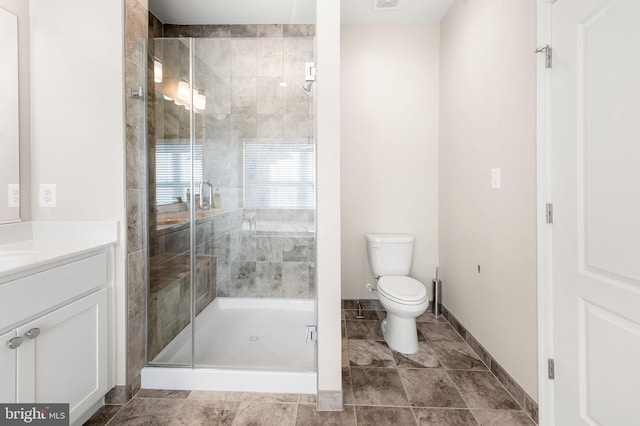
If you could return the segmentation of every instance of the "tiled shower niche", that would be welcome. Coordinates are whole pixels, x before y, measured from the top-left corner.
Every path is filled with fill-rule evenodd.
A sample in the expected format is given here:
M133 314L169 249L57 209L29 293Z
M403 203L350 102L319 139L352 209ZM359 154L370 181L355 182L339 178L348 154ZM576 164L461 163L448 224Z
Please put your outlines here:
M255 25L179 26L163 25L164 37L150 40L149 51L152 59L162 63L163 82L156 82L153 108L146 109L150 115L148 152L149 174L149 274L147 359L150 363L161 350L190 323L190 235L188 197L199 197L198 184L201 179L211 181L221 202L212 210L196 212L195 235L195 257L196 316L217 297L315 298L315 215L313 209L303 208L244 209L244 145L249 144L289 144L312 145L314 141L314 110L313 91L309 94L300 89L304 82L304 63L314 61L314 30L312 25ZM196 147L195 194L187 194L188 181L178 182L172 192L163 187L162 151L188 153L192 129ZM177 85L192 78L194 88L207 96L204 110L195 110L193 128L188 106L177 100ZM188 38L169 37L193 37L193 75L189 70L190 46Z

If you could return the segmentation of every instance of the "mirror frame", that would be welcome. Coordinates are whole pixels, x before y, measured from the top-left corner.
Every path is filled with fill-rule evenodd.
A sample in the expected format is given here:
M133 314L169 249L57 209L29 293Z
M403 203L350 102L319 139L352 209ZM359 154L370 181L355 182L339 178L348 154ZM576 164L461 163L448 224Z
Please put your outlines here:
M0 7L0 57L4 59L0 63L0 153L0 195L0 224L17 222L21 221L20 210L20 139L19 92L18 17L10 11Z

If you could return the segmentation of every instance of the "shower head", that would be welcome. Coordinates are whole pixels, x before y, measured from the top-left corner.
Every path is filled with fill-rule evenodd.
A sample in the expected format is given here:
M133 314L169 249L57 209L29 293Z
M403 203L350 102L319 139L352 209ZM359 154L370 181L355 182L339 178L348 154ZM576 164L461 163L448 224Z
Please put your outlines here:
M302 91L306 93L308 95L310 95L312 86L314 82L315 81L307 81L304 85L300 86Z

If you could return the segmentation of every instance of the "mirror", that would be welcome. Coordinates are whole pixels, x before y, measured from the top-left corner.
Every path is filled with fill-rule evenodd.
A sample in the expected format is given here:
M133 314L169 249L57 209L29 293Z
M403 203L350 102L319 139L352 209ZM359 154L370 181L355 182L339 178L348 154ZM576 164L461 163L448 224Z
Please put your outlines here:
M20 221L19 192L19 120L18 77L18 27L17 16L4 9L0 8L0 59L0 109L0 223Z

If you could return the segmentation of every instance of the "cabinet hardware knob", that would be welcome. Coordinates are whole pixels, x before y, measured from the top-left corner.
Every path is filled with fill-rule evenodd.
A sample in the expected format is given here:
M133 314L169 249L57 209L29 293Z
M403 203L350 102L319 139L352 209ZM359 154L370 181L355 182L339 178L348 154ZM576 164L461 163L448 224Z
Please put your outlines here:
M16 349L21 345L23 341L22 337L18 336L19 337L14 337L8 341L6 342L6 346L10 349Z
M24 336L31 340L36 338L38 337L40 333L40 329L38 328L32 328L24 334Z

